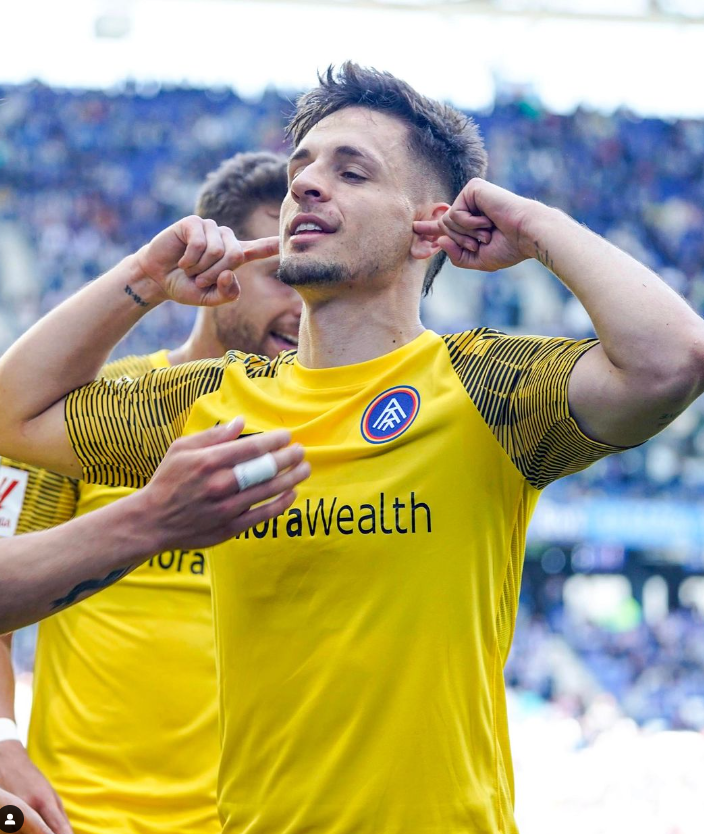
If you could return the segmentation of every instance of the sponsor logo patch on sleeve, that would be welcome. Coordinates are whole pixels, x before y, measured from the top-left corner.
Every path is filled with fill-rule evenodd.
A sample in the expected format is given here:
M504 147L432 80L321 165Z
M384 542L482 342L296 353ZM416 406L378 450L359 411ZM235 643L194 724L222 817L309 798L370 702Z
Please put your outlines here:
M9 537L15 535L22 508L30 473L7 466L0 466L0 537Z

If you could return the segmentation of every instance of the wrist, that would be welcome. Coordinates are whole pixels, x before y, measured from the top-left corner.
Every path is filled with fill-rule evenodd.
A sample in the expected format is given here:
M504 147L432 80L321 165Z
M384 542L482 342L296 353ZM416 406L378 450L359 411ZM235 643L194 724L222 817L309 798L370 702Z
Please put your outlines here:
M139 490L99 510L103 514L100 532L100 539L105 553L112 555L104 562L104 567L109 570L134 568L146 559L158 552L162 534L158 529L159 525L158 513L150 512L151 508L145 507L142 497L143 490Z
M541 260L541 253L550 248L549 241L550 234L556 226L569 219L562 211L534 200L527 200L528 205L521 223L519 234L519 248L524 257Z
M166 523L163 517L163 507L156 502L151 502L151 491L148 485L112 505L119 513L119 517L116 521L116 529L124 531L129 543L120 567L130 566L160 552L165 546L165 535Z
M17 726L14 720L3 716L0 720L0 744L13 742L21 744L21 740Z
M166 295L160 285L146 273L141 264L140 256L144 247L128 257L122 262L125 266L124 283L124 291L139 307L152 308L166 300Z

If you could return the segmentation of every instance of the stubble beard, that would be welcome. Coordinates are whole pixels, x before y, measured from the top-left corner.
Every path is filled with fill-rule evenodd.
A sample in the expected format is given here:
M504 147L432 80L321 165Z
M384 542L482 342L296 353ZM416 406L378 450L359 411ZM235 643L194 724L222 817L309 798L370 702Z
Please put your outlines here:
M282 259L277 274L278 279L288 286L296 287L311 286L331 286L349 282L353 279L352 270L342 264L332 262L324 263L303 259L290 257Z
M265 355L265 344L268 332L261 333L254 324L239 320L233 321L218 315L220 310L216 307L214 317L217 339L228 350L236 350L247 354Z

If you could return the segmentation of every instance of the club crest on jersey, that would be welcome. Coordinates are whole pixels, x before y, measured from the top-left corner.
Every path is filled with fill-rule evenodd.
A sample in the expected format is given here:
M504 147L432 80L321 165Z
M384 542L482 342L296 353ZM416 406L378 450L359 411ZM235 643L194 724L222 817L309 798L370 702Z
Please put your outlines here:
M417 390L410 386L395 386L379 394L365 409L361 422L361 433L366 441L373 444L379 444L388 442L402 435L413 423L419 411L420 403L420 396Z

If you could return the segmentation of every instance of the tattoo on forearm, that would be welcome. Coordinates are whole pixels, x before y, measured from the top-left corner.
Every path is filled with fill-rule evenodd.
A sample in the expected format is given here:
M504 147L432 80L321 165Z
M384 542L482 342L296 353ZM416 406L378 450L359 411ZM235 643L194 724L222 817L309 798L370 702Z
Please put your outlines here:
M146 307L149 306L149 303L145 301L136 293L132 289L129 285L125 285L124 292L134 300L136 304L142 307Z
M666 413L659 416L657 423L658 427L663 428L668 425L681 414L683 413L684 409L676 412L670 413Z
M54 600L51 604L52 610L66 607L75 603L80 595L90 591L96 591L104 588L116 582L132 570L132 566L126 568L113 570L105 577L101 579L94 579L82 581L78 584L64 597Z
M546 249L544 252L541 250L537 241L534 241L534 245L536 253L536 259L544 266L549 269L553 272L555 272L553 260L549 255L549 250Z

